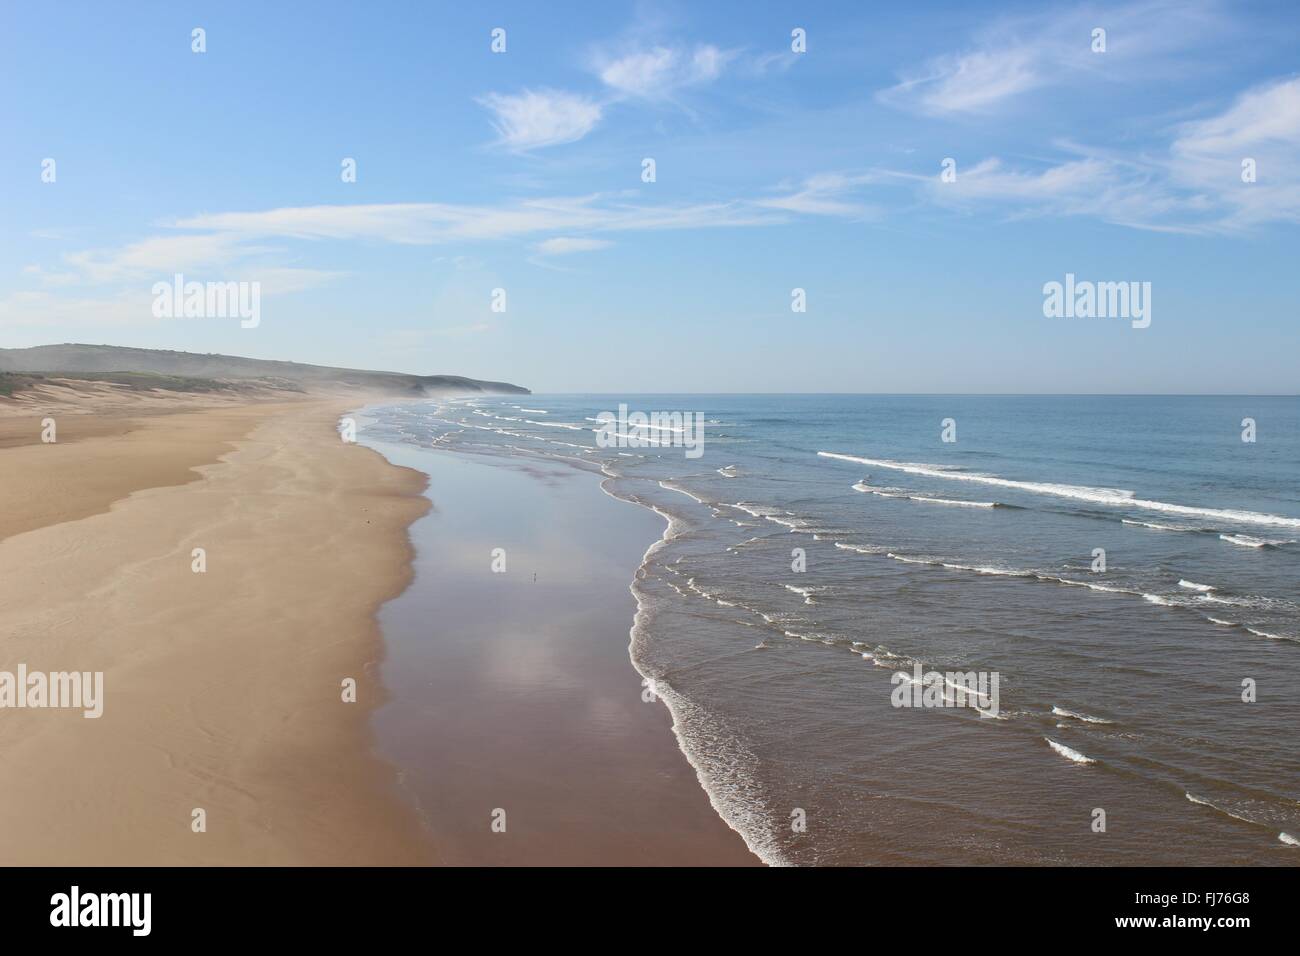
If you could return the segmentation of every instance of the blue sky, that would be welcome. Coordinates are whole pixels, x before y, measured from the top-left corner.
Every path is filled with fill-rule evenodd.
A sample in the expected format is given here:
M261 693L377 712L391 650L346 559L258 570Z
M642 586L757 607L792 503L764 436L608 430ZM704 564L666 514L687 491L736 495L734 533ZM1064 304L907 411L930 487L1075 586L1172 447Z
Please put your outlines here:
M1098 6L961 2L928 4L772 3L268 4L264 3L8 4L0 18L0 345L95 342L511 380L537 391L1300 392L1300 4L1164 2ZM1082 280L1151 282L1152 325L1139 330L1123 320L1044 317L1042 286L1069 273ZM150 288L179 272L192 281L259 281L262 323L252 330L229 318L155 319ZM807 312L791 312L791 289L806 289ZM191 52L192 28L205 29L207 52ZM1256 160L1257 181L1242 183L1242 159ZM505 29L506 52L491 52L492 29ZM357 182L342 182L341 162L356 160ZM793 29L806 31L806 53L791 51ZM506 312L490 310L495 288L506 289ZM956 160L956 181L941 180L943 159ZM1106 52L1092 51L1094 28L1106 30ZM654 158L656 182L642 182L643 159ZM56 181L41 182L44 159L55 159Z

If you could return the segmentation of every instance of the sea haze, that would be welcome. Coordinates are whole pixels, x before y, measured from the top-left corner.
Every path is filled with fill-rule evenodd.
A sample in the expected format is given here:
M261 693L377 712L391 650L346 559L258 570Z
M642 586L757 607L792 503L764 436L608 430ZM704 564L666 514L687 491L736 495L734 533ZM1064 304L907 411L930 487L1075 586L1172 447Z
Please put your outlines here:
M594 473L608 494L657 511L668 523L637 574L631 657L673 712L680 741L719 812L768 863L1295 864L1300 825L1300 490L1300 399L1291 397L623 396L533 395L435 401L369 409L362 440L458 450L491 458L543 457ZM1000 680L999 712L894 707L892 676L919 664L926 670L995 672ZM636 411L700 412L705 418L703 456L691 459L680 447L597 447L596 417L624 403ZM1241 440L1246 417L1256 422L1257 441ZM941 440L944 419L954 420L956 442ZM792 571L795 548L806 553L806 572ZM1243 702L1243 682L1256 686L1257 701Z

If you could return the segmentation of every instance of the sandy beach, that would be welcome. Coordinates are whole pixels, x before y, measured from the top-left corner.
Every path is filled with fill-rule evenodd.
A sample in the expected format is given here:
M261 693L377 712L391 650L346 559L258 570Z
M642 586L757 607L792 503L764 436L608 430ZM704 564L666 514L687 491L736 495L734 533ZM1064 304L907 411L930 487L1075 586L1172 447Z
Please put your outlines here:
M408 525L426 509L421 474L391 466L370 450L340 441L334 423L357 398L248 403L179 396L133 398L116 405L94 395L5 405L0 433L0 670L103 672L103 714L89 720L75 709L7 709L0 713L0 760L6 783L0 802L0 857L6 864L413 864L432 860L431 843L394 787L395 770L373 755L369 714L384 699L375 668L383 650L374 611L409 581ZM41 443L41 420L56 419L59 442ZM357 701L342 701L344 679L356 679ZM192 570L194 548L206 551L206 572ZM194 832L195 809L205 812L205 832Z
M103 672L98 718L74 707L0 709L0 761L7 783L0 801L0 860L19 865L753 864L758 861L717 815L674 739L667 709L645 699L626 647L636 604L627 588L646 548L663 531L660 518L602 494L594 477L554 466L496 467L437 452L420 452L407 468L337 436L336 422L365 396L262 400L119 392L96 386L80 393L39 392L0 410L0 672ZM508 549L512 574L489 571L490 541ZM491 814L500 806L511 814L506 835L491 829ZM57 442L40 440L47 418L56 422ZM343 700L347 678L356 679L356 702ZM426 469L439 476L428 498Z

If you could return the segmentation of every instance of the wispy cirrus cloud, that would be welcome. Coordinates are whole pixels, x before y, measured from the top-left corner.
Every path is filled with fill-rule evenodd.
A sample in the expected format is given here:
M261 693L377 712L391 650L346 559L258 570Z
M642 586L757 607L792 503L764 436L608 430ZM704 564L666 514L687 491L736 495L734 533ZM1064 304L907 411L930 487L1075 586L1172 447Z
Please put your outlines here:
M875 172L850 174L834 172L817 174L806 179L800 185L777 196L756 200L756 204L769 208L810 215L852 217L859 218L875 212L875 208L851 197L854 191L864 185L880 182L882 177Z
M32 273L43 278L56 274L59 285L115 285L144 281L150 282L179 273L196 277L219 273L223 280L258 280L265 294L279 294L303 291L333 279L342 273L295 266L287 263L281 249L234 233L218 231L208 231L198 234L161 235L117 247L99 248L66 253L62 258L67 270L50 274L37 265Z
M929 114L984 111L1010 97L1042 85L1045 76L1038 68L1036 54L1024 47L1003 50L975 50L961 54L942 56L928 62L921 72L906 76L897 85L881 92L880 99L891 105L914 106Z
M1125 227L1172 232L1202 232L1203 204L1197 196L1183 194L1173 188L1158 163L1120 159L1104 154L1088 154L1086 150L1062 142L1057 148L1068 151L1081 151L1085 154L1053 163L1014 167L997 157L989 157L960 170L954 182L944 182L936 176L916 177L923 183L924 193L934 204L950 209L998 213L1007 218L1044 217L1087 217Z
M964 49L940 54L901 72L898 84L877 92L877 100L893 107L934 116L989 114L1041 88L1101 82L1150 81L1201 68L1194 54L1207 44L1224 40L1233 28L1217 0L1149 0L1140 3L1102 7L1054 8L1029 16L1001 18L977 31ZM1094 29L1106 30L1106 52L1092 50Z
M684 88L709 83L719 78L727 65L736 55L736 51L728 51L711 44L699 44L693 47L657 45L649 49L636 50L615 56L598 52L593 60L598 76L607 87L621 94L648 99L664 99Z
M64 253L64 268L54 273L35 263L22 271L42 285L66 287L59 295L47 289L18 291L0 300L0 326L107 324L132 324L152 321L149 291L153 283L179 272L191 278L217 277L224 281L259 281L264 295L298 293L342 277L343 273L298 266L282 246L289 241L371 241L407 245L433 245L455 242L538 239L536 251L545 258L608 247L612 243L589 233L761 226L783 222L781 213L744 200L654 205L631 201L628 194L597 195L533 199L489 205L414 203L288 207L265 210L194 215L164 224L171 232L120 245ZM458 266L472 262L465 256L456 256Z
M27 324L35 315L53 316L56 324L90 309L115 321L128 317L145 318L149 284L179 272L195 278L215 275L224 280L257 280L267 295L305 291L345 274L294 265L302 252L289 261L284 244L293 241L371 241L413 246L480 241L533 240L539 263L558 256L606 248L613 243L599 234L629 232L773 226L803 212L849 214L849 206L836 209L827 198L830 181L816 180L803 204L774 197L655 205L644 202L636 192L508 201L496 204L408 203L306 206L204 214L178 218L163 225L171 232L118 246L64 253L58 285L92 287L104 293L98 301L56 296L49 292L22 292L0 302L0 324ZM23 271L48 286L46 269L33 264ZM823 196L821 208L813 209L812 194ZM455 264L470 262L465 256L455 256Z
M168 273L191 271L196 269L227 266L240 258L267 251L266 247L253 247L239 241L237 237L215 233L198 235L180 235L158 236L110 249L94 249L72 252L64 256L65 263L91 282L107 283Z
M996 205L1025 214L1087 216L1118 225L1158 231L1211 234L1243 232L1269 223L1300 223L1300 184L1289 173L1300 166L1300 77L1273 80L1241 92L1226 109L1207 117L1179 124L1166 148L1137 156L1124 156L1071 143L1056 144L1076 157L1030 168L1011 168L996 158L987 158L959 172L954 182L945 183L933 176L923 177L928 197L940 204L971 207ZM1243 164L1250 162L1256 174L1253 182L1243 178Z
M304 239L369 239L404 244L432 244L461 240L489 240L526 238L547 233L599 232L727 227L759 225L777 221L771 212L744 200L653 205L627 199L627 193L529 199L492 205L472 205L441 203L402 203L367 205L324 205L202 215L179 219L170 224L175 228L222 234L244 243L272 237Z
M600 49L590 57L590 67L602 85L595 95L550 89L526 90L516 93L491 92L479 98L478 103L490 111L497 138L495 145L518 153L575 142L584 138L601 123L610 105L625 100L669 101L682 90L715 82L738 53L710 44L649 44L624 42L616 54Z
M723 200L652 204L638 191L511 200L488 204L412 203L300 206L194 215L165 223L166 233L118 246L65 253L58 269L33 264L23 271L43 287L110 286L120 289L177 272L262 280L271 292L301 291L331 280L339 274L302 267L284 249L290 241L372 241L414 245L514 240L530 240L539 264L563 255L606 248L609 233L771 226L805 216L867 219L884 209L894 185L909 185L936 208L1017 218L1032 216L1085 217L1137 229L1204 234L1243 232L1274 222L1300 223L1300 187L1288 173L1300 165L1300 77L1275 79L1243 90L1215 112L1171 126L1140 154L1124 154L1059 140L1052 144L1060 159L1010 162L994 155L959 165L955 181L946 182L934 171L875 169L818 173L768 191ZM45 292L22 292L0 303L0 320L21 324L38 314L68 317L90 303ZM130 297L109 295L101 312L107 318L141 313ZM1242 161L1254 160L1257 181L1243 182Z
M601 120L603 109L602 105L582 95L553 90L526 90L517 94L488 93L478 101L494 114L492 123L498 134L497 144L510 150L522 152L539 148L573 142L586 136Z
M551 256L599 250L612 246L612 241L590 238L554 237L538 243L536 250L539 254Z
M1078 203L1089 209L1095 209L1101 193L1117 180L1117 169L1115 164L1091 157L1031 169L1009 167L998 157L989 157L961 170L953 182L944 182L934 177L925 177L931 196L938 201L956 204L986 202L1007 202L1029 205L1044 203L1056 204L1058 212L1073 212L1069 204Z
M1212 198L1230 211L1221 219L1224 227L1244 229L1268 221L1300 222L1300 185L1293 173L1300 165L1300 78L1291 77L1262 84L1242 92L1226 110L1215 116L1183 124L1170 148L1168 165L1171 178L1180 185ZM1243 162L1254 164L1254 182L1243 182Z

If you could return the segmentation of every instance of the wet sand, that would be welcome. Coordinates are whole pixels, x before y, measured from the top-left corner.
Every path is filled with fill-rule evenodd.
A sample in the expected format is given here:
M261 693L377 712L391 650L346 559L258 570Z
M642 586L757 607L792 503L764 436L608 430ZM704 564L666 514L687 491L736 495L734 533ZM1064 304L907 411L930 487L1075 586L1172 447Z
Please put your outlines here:
M662 518L602 493L596 476L559 465L471 457L386 445L379 447L391 461L428 471L433 511L410 528L417 553L414 585L380 612L388 650L380 672L392 698L374 714L379 751L403 770L403 788L434 836L440 862L456 865L757 865L739 836L718 817L672 735L670 715L661 701L643 701L644 687L628 655L629 631L637 605L628 587L647 547L663 534ZM493 550L505 549L505 572L493 572ZM493 831L499 812L504 811L505 832Z

